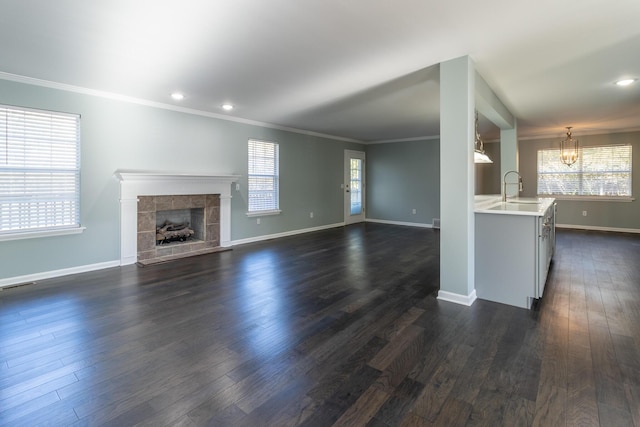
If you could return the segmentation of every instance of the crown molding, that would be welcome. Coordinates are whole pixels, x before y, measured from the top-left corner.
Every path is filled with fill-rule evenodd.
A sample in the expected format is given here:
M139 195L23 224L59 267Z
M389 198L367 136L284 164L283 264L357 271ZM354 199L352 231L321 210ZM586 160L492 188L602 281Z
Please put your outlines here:
M54 89L123 102L156 108L179 112L233 122L289 132L329 139L337 141L358 143L363 144L364 142L360 140L317 132L300 129L264 122L225 115L211 112L172 105L105 91L93 89L62 83L45 80L13 74L0 71L0 79L20 83Z
M435 135L431 136L423 136L404 138L396 139L378 140L362 142L366 145L383 144L387 143L410 142L416 141L433 140L439 140L441 135Z

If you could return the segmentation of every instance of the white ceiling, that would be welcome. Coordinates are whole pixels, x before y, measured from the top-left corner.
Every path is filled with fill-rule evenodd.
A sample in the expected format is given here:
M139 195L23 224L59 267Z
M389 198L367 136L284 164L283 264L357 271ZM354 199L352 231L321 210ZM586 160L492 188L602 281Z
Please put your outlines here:
M156 0L0 0L0 72L107 92L224 115L364 141L375 141L439 135L439 62L470 54L478 71L517 118L520 138L564 135L564 126L574 125L574 135L640 129L640 82L623 89L612 83L622 77L640 78L640 0L563 0L486 0L482 2L467 0L183 0L179 2ZM498 136L495 127L483 120L481 129L484 139ZM182 91L186 98L178 103L168 96L172 91ZM219 108L224 101L235 104L236 109L227 114Z

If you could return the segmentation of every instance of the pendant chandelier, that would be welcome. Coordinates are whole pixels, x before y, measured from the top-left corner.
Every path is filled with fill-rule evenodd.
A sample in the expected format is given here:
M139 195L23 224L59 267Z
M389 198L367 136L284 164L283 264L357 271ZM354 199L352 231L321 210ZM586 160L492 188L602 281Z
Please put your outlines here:
M484 145L482 140L478 131L478 112L476 109L475 114L475 130L474 153L474 163L493 163L484 150Z
M566 127L567 131L566 139L562 140L560 144L560 158L563 164L570 166L574 164L578 159L578 140L572 138L571 131L571 126Z

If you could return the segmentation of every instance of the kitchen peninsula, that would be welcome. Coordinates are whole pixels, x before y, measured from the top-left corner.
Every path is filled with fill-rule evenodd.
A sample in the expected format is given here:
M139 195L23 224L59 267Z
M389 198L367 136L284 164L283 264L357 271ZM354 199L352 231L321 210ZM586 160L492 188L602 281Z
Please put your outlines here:
M530 309L533 301L542 297L550 264L555 248L555 214L556 206L554 198L510 198L503 202L500 195L475 196L475 287L478 298Z

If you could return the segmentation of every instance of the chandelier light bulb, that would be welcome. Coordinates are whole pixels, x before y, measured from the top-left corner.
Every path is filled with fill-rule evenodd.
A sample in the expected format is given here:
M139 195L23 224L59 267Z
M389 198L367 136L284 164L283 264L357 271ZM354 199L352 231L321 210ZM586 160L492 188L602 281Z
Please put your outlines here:
M579 152L578 147L578 140L572 138L571 129L573 127L566 127L567 131L566 139L562 140L560 144L560 159L563 164L570 166L574 164L578 159Z

